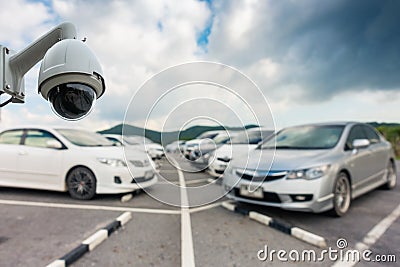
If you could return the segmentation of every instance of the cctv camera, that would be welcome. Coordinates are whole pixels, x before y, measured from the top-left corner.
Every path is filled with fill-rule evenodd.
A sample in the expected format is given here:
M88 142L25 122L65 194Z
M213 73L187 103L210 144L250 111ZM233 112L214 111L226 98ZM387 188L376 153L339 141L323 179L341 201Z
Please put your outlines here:
M89 114L98 98L105 92L105 85L101 67L92 51L81 41L74 39L65 39L57 43L48 50L43 59L40 69L38 83L38 88L39 92L45 99L49 101L54 112L59 116L68 120L77 120L82 118Z
M104 94L105 88L105 84L101 67L95 56L85 44L77 39L75 26L71 23L65 22L55 27L44 35L22 50L16 53L4 46L0 45L0 94L8 94L11 98L0 104L0 108L10 103L25 103L25 98L24 75L38 62L43 59L40 70L38 91L45 99L49 101L53 110L56 114L65 119L70 120L77 120L87 115L92 109L97 98Z

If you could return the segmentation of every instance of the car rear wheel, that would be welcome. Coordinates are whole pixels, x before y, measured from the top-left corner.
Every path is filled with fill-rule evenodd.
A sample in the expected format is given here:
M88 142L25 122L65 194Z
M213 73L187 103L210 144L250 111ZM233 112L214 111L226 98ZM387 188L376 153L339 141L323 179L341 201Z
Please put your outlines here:
M70 171L67 177L66 182L67 183L68 191L72 198L83 200L88 200L93 198L96 192L96 180L94 175L88 168L84 167L77 167Z
M342 172L338 175L338 176L335 182L333 194L334 194L333 201L333 207L332 211L333 215L339 217L344 215L348 210L350 206L351 200L351 190L348 175Z
M386 174L387 182L384 186L384 188L389 190L394 188L396 186L397 180L397 176L395 167L393 162L391 161L390 161L387 168Z

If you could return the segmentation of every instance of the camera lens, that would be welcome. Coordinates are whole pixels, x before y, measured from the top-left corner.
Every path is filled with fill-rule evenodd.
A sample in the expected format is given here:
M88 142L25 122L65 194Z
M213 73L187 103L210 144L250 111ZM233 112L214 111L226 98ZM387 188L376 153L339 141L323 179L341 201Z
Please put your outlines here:
M90 87L86 85L78 83L66 83L58 86L50 90L48 99L54 112L61 117L68 120L77 120L82 118L90 112L94 105L96 97L94 90Z

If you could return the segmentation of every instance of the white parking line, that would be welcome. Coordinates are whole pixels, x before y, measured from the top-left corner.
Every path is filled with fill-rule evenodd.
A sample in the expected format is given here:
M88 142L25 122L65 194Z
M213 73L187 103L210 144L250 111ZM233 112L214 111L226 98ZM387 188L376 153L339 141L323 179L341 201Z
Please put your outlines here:
M216 183L217 181L217 179L209 178L207 180L208 183Z
M191 184L195 184L200 183L207 182L208 179L206 178L203 178L199 179L192 179L194 180L185 181L186 186L187 185ZM171 184L180 185L180 181L179 180L177 181L159 181L158 184Z
M160 170L159 173L162 174L160 173L171 174L175 174L178 172L175 170Z
M194 213L210 209L220 206L225 202L227 201L220 201L222 202L218 202L203 206L190 209L190 213Z
M192 235L191 222L189 208L189 204L187 192L183 172L178 168L177 169L179 178L180 186L181 210L181 266L186 267L194 267L195 265L194 257L193 240ZM178 163L172 157L171 159L178 166Z
M95 210L118 211L129 211L139 213L162 214L179 214L182 212L178 210L171 210L139 208L122 207L106 206L88 205L76 204L54 203L39 202L27 201L5 200L0 199L0 204L9 205L32 206L40 207L57 208L77 209L90 210Z
M393 211L376 225L366 234L362 241L357 243L355 246L356 250L361 252L366 250L373 246L377 241L388 229L400 216L400 203ZM353 261L342 262L344 261L338 261L332 266L337 267L351 267L357 264L359 262Z

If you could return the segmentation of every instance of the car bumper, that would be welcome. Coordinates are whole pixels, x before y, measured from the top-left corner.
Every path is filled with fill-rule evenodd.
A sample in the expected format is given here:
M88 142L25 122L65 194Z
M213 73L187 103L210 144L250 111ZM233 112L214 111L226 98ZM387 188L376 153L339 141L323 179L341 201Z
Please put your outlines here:
M137 168L131 167L131 171L126 168L105 168L97 174L95 173L97 180L97 186L96 193L101 194L105 194L122 193L131 192L138 189L146 188L155 184L159 180L156 173L151 166L141 168Z
M225 172L224 179L223 189L227 197L236 201L237 201L260 205L277 207L288 210L305 211L317 213L327 211L333 207L332 197L333 199L332 187L327 186L332 178L333 177L327 176L312 180L305 180L301 179L288 181L284 178L275 181L265 182L261 184L263 194L262 198L251 197L242 195L240 189L241 186L248 187L252 181L236 178L236 184L232 174L228 175ZM252 187L258 183L253 182Z
M153 159L161 159L164 155L165 157L165 153L161 151L149 151L147 152L149 156Z
M226 169L228 165L228 163L215 159L209 166L209 172L212 176L216 176L217 177L223 174Z

